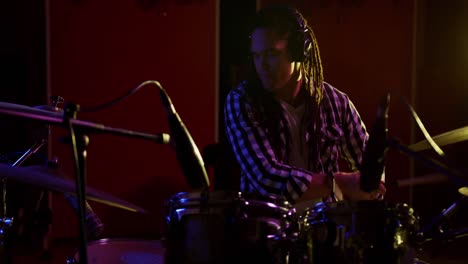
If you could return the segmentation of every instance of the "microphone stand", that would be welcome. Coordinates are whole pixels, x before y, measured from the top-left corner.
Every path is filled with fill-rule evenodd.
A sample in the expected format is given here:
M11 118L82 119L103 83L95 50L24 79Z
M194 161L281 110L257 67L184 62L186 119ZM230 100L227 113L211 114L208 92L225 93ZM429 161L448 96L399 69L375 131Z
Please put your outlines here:
M86 191L86 161L87 153L86 148L89 143L89 138L81 129L76 129L70 119L75 119L79 106L74 104L66 104L64 111L64 121L68 126L70 133L73 155L74 159L76 191L78 203L78 210L79 242L79 264L87 264L88 260L87 255L87 236L86 231L85 208L86 201L85 197Z

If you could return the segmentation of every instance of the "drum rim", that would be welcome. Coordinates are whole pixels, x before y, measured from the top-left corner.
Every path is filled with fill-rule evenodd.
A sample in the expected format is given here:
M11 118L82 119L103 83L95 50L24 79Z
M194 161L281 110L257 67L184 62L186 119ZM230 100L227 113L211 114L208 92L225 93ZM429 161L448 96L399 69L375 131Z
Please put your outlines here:
M288 200L284 198L279 195L271 194L267 196L262 196L262 195L250 192L245 192L229 190L217 190L213 191L208 191L209 197L216 198L223 198L223 200L226 200L234 198L241 200L253 201L260 202L268 203L268 202L277 204L283 206L290 207L294 207ZM184 192L179 192L172 195L170 197L168 200L169 203L180 202L180 200L196 201L202 199L200 195L203 191L182 191Z
M141 242L158 244L162 246L163 246L163 241L159 239L149 239L129 238L101 238L101 239L90 241L86 244L89 246L94 245L102 245L109 244L113 242L120 242L118 243L125 242Z

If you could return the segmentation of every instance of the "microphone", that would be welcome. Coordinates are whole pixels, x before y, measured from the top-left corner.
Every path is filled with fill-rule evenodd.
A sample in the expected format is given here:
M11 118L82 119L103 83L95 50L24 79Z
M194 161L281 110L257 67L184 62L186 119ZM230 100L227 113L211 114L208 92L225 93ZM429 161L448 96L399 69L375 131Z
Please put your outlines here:
M390 99L390 95L388 92L387 95L383 97L377 112L377 116L369 135L369 139L364 150L362 163L359 170L361 171L360 186L361 190L368 192L378 189L384 169L386 153L388 148L388 130L387 126L388 112L388 107Z
M160 85L160 97L168 119L170 130L170 136L175 145L176 155L185 177L190 187L194 189L200 189L207 190L210 184L203 160L198 148L180 117L176 111L175 108L165 90Z

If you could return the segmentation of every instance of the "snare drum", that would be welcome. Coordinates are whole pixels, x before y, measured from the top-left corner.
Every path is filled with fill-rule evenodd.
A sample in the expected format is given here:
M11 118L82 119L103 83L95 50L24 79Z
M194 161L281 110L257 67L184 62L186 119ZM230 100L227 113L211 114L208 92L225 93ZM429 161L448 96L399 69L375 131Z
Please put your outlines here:
M237 263L257 261L261 263L286 263L291 245L289 238L293 229L297 224L295 209L286 201L274 196L262 198L239 192L216 191L212 192L188 192L179 193L170 198L166 222L166 257L167 263Z
M405 263L410 262L409 257L413 253L410 241L417 232L419 225L418 217L414 213L413 209L406 204L388 204L382 201L363 201L355 202L343 201L331 203L320 203L308 210L299 220L300 237L298 241L303 255L304 263Z
M164 250L161 241L155 240L118 239L100 239L88 243L87 247L88 263L93 264L164 264ZM75 255L75 261L68 260L67 263L79 263L79 254L78 251Z

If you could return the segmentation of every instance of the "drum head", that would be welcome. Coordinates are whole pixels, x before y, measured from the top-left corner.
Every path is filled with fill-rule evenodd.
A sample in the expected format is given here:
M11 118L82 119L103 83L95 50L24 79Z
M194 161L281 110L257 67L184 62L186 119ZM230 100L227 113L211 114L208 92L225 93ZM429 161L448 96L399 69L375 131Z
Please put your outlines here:
M88 261L89 264L146 264L164 264L164 249L160 240L144 240L122 239L101 239L88 243L87 247ZM75 257L78 261L79 258L79 253L77 251Z

